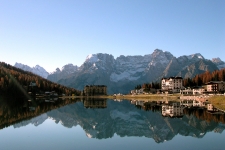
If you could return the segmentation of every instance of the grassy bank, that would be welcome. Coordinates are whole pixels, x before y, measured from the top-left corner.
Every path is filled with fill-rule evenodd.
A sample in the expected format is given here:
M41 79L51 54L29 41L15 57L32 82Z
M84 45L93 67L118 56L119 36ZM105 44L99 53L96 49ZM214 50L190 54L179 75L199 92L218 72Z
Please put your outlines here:
M156 100L175 100L179 99L179 96L172 95L166 96L168 95L155 94L149 95L142 94L138 95L130 95L118 96L114 96L110 98L113 99L122 99L137 100L149 101Z
M209 102L213 104L212 105L216 107L217 108L224 110L225 110L225 96L214 96L209 98Z

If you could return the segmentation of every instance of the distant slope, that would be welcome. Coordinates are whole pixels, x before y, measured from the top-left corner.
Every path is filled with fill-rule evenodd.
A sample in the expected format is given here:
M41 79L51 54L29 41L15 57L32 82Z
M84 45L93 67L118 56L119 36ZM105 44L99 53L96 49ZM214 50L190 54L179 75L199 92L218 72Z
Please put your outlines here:
M49 74L47 78L52 81L55 82L56 82L61 79L66 78L70 76L74 73L76 73L77 70L78 72L78 66L74 66L73 64L68 64L64 66L63 65L62 69L56 68L57 69L53 72Z
M216 64L219 69L225 68L225 62L223 61L218 57L217 58L213 58L212 61L215 65Z
M32 67L19 63L17 63L13 66L21 69L22 69L22 70L31 72L40 76L44 78L47 78L49 74L44 68L38 65L35 65L37 66L30 68Z

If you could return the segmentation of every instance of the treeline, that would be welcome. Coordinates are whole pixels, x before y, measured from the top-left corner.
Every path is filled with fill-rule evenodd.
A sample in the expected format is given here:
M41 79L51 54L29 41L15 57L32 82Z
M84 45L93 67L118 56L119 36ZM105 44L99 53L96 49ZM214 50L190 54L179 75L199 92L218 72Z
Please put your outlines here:
M200 120L206 120L208 122L214 122L221 123L225 124L225 115L223 114L212 114L208 112L206 111L208 110L202 109L184 109L184 114L189 116L193 115L194 116Z
M218 70L211 72L207 71L192 78L189 78L183 79L183 86L186 87L201 86L208 82L213 81L225 81L225 67L224 69ZM136 86L135 85L135 89L140 89L142 88L146 90L147 91L148 91L152 88L157 89L161 89L161 83L155 82L151 82L153 83L145 83L141 85L142 84L140 84Z
M217 70L212 72L206 71L206 72L195 76L195 77L191 79L192 78L187 78L183 80L183 86L188 87L196 86L200 86L208 82L213 81L225 81L225 69L220 69L222 70Z
M161 87L161 83L155 82L151 82L153 83L145 83L141 85L142 84L135 86L135 89L141 89L142 88L146 90L146 91L150 91L152 88L155 89L160 89Z
M27 90L31 82L36 83L37 87L37 93L43 93L46 91L54 91L59 94L71 95L72 94L79 95L82 93L81 92L73 88L69 88L65 86L55 83L52 82L39 76L34 74L12 66L3 62L0 62L0 94L4 95L6 94L12 96L21 96L27 94Z
M1 99L0 97L0 129L2 129L16 123L18 123L24 120L27 120L45 113L51 110L59 108L66 105L80 101L79 99L70 99L58 100L53 103L48 103L41 101L34 101L32 102L36 104L35 110L31 111L29 109L29 105L27 100L21 99L9 99L11 100ZM19 101L20 103L17 102Z

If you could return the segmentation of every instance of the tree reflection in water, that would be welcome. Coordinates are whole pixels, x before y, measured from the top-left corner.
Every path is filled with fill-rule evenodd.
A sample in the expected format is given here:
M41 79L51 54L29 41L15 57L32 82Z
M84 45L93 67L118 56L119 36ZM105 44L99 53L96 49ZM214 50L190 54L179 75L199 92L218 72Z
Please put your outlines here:
M11 99L0 100L0 127L1 129L12 124L15 127L20 127L26 124L32 123L37 126L44 122L49 117L55 120L56 123L60 122L65 127L70 128L74 126L80 125L86 133L87 136L91 138L104 139L113 137L115 133L119 136L123 137L126 136L133 136L153 138L157 143L170 140L176 135L179 134L185 136L193 136L201 139L207 132L212 132L212 131L221 133L225 127L225 114L211 114L206 109L192 108L183 108L183 115L176 117L173 111L173 116L163 116L162 104L155 102L134 102L127 100L116 101L104 99L60 99L47 101L44 99L33 100ZM178 107L176 104L174 107Z

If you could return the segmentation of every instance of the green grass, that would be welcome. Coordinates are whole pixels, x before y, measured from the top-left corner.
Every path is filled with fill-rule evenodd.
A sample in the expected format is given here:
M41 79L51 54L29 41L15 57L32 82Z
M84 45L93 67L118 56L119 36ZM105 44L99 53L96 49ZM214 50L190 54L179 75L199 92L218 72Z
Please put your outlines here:
M209 102L213 104L212 105L216 107L217 108L224 110L225 110L225 96L214 96L209 98Z

